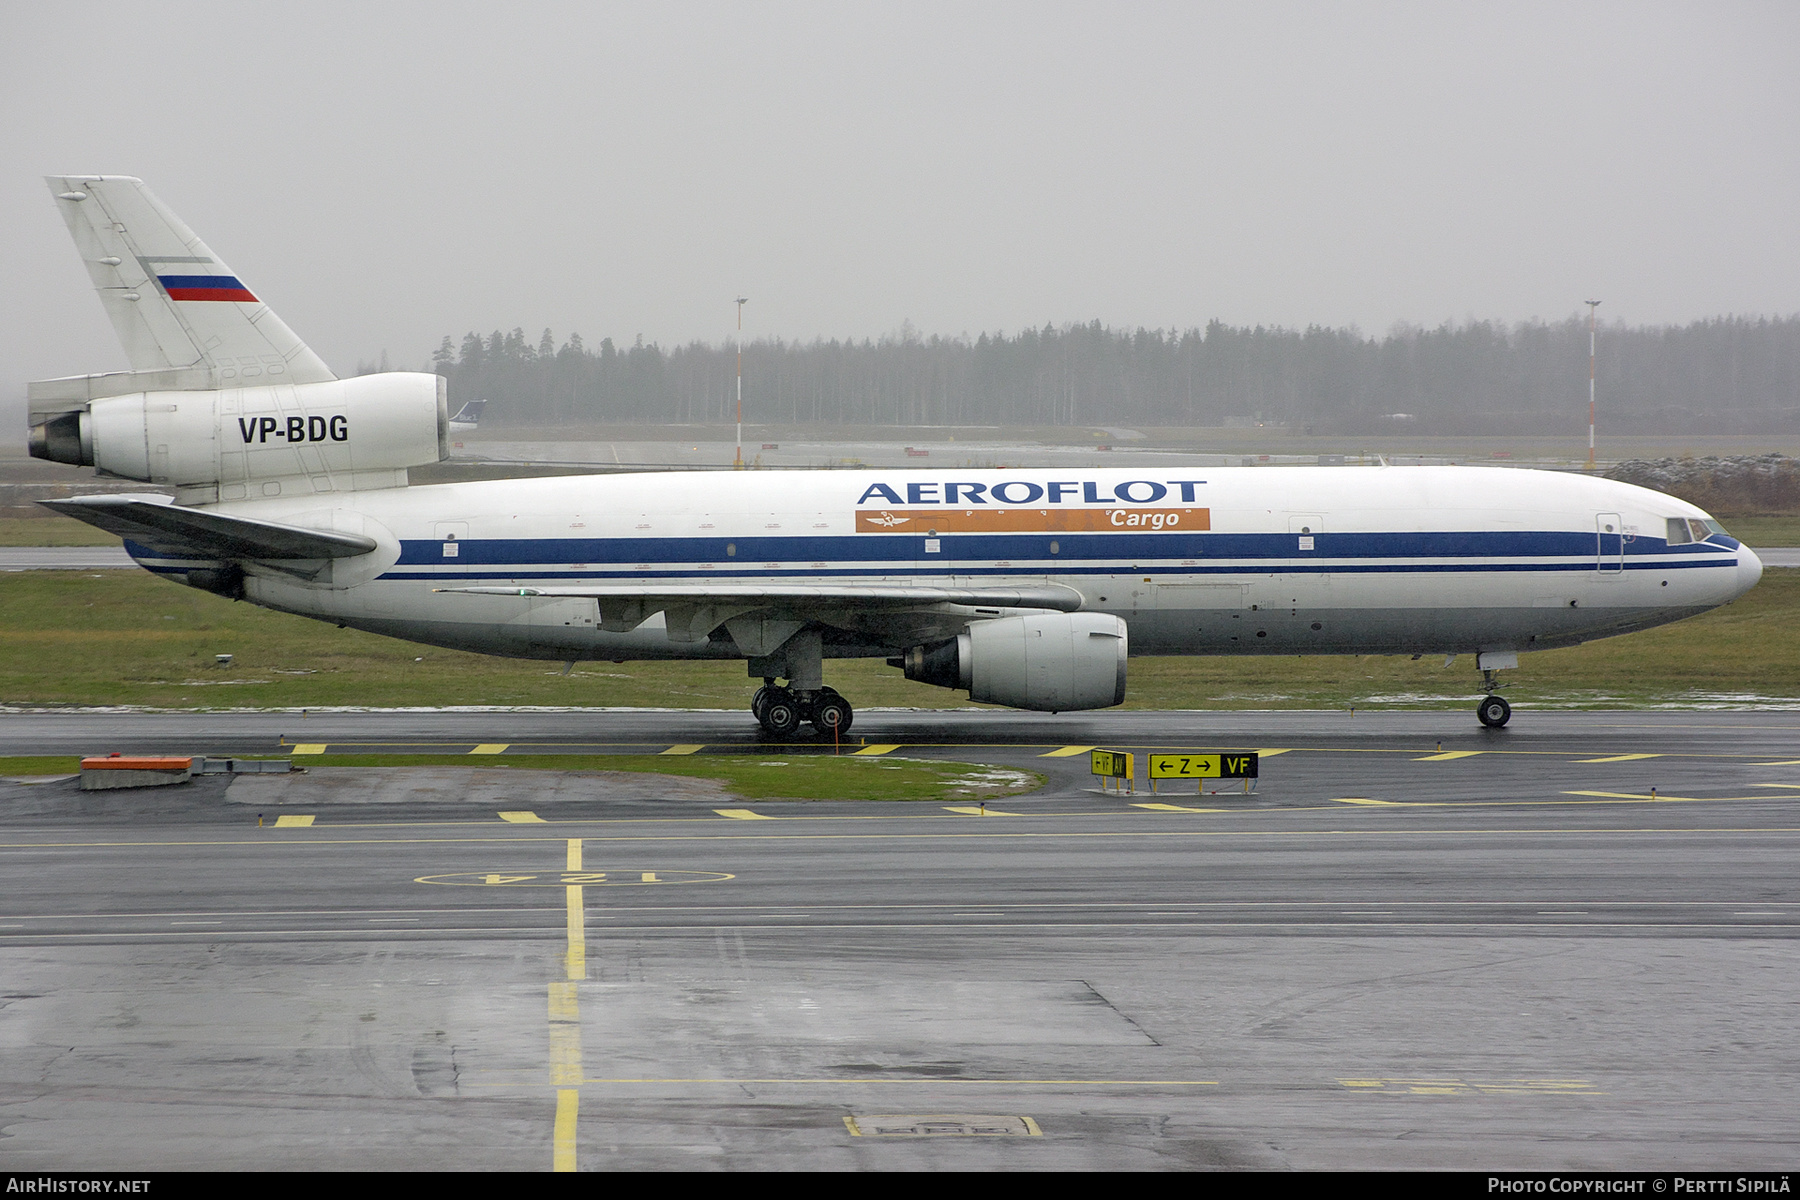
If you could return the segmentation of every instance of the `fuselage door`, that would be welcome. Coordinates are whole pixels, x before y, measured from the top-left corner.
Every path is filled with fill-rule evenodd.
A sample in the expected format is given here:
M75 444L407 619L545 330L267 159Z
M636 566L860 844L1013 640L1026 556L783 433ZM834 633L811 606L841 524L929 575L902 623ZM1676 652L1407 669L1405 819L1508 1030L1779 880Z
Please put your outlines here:
M1603 513L1596 515L1597 559L1597 569L1602 574L1615 574L1623 571L1625 541L1620 513Z

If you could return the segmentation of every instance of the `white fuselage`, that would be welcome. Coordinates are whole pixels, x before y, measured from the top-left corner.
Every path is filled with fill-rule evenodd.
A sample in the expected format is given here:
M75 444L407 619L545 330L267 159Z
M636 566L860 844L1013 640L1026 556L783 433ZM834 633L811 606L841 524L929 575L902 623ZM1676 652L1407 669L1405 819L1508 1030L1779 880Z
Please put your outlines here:
M1080 592L1083 608L1124 619L1132 655L1517 652L1565 645L1660 624L1724 604L1754 585L1762 569L1754 553L1725 537L1671 545L1668 521L1706 518L1698 507L1646 489L1581 475L1497 468L1381 467L677 473L565 477L409 487L213 505L219 513L364 534L377 540L375 553L333 563L310 580L250 564L245 596L266 606L419 641L491 653L557 659L745 656L722 627L697 641L672 639L659 612L629 630L607 631L604 598L468 594L468 587L549 589L599 585L919 584L981 588L1052 581ZM826 656L887 655L945 628L990 614L946 606L905 619L847 608L827 625ZM133 547L149 570L178 573L180 562Z

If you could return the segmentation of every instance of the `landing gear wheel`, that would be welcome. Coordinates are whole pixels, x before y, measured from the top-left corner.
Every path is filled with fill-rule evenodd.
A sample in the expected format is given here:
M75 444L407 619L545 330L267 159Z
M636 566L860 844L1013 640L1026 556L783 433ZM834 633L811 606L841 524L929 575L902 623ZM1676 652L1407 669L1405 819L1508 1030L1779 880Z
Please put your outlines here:
M812 722L815 728L821 735L842 737L850 729L854 716L851 704L835 693L830 693L822 696L813 713Z
M771 736L782 738L790 736L797 730L802 720L799 706L787 694L771 697L766 705L760 722Z
M767 685L758 688L754 695L750 704L750 710L760 723L762 722L771 693L776 690Z
M1500 696L1490 695L1483 699L1477 707L1477 717L1483 725L1490 728L1504 727L1510 719L1511 709L1507 701Z

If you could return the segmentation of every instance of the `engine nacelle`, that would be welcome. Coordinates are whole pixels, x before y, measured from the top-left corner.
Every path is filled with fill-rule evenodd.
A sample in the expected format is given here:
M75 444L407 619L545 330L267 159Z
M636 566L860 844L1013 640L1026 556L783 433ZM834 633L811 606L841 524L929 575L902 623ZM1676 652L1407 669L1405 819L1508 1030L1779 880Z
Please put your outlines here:
M1125 621L1103 613L1045 613L973 622L954 639L911 648L898 663L908 679L946 687L968 689L972 700L1029 710L1058 712L1108 707L1122 703L1126 694L1128 642Z
M226 500L404 484L403 470L449 458L446 380L434 374L392 372L324 382L206 391L149 391L95 399L76 410L47 417L31 429L30 453L35 457L95 468L118 477L217 493L203 498Z

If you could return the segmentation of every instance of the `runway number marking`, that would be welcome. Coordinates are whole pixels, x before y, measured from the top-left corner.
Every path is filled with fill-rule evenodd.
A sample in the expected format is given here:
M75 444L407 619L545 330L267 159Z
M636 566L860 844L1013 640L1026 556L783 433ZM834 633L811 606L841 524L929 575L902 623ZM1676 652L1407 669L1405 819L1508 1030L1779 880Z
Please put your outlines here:
M611 887L716 882L733 879L736 875L719 872L646 870L640 867L626 870L570 870L548 873L469 872L415 878L416 883L461 886L570 887L594 886Z

